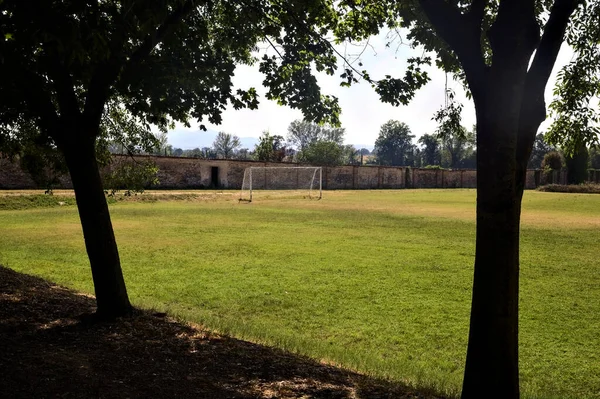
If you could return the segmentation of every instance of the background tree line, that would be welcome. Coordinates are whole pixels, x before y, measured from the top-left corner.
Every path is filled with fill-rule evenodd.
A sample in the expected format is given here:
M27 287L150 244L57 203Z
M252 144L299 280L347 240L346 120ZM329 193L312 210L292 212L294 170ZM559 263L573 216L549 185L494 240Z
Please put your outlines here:
M476 169L476 129L474 125L470 131L462 125L452 128L442 125L435 132L422 135L416 140L408 124L395 120L390 120L382 125L372 151L366 148L357 149L352 145L344 144L345 128L333 127L302 120L296 120L290 123L286 136L263 131L253 149L242 147L241 141L237 135L221 131L217 135L211 147L187 149L175 148L168 142L167 134L163 132L155 133L154 147L137 149L136 153L155 155L209 159L225 159L307 163L325 166L354 165L377 165L431 168ZM600 169L600 148L581 146L572 155L566 156L564 150L548 143L543 133L538 133L535 139L530 160L527 165L528 169L543 169L546 173L566 168L569 172L568 182L573 183L582 183L586 178L588 169ZM109 147L111 153L126 154L128 149L122 145L112 142Z

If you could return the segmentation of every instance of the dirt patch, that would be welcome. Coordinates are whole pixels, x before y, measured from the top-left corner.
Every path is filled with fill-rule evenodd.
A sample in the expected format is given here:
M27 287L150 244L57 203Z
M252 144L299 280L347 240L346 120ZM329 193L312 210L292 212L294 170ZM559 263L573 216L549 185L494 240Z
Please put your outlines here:
M137 311L135 317L111 323L87 324L74 316L92 312L95 307L94 297L80 294L37 278L0 267L0 390L3 398L57 397L74 398L358 398L442 398L428 393L416 392L410 388L319 363L311 359L213 333L203 328L186 324L165 316L147 311Z

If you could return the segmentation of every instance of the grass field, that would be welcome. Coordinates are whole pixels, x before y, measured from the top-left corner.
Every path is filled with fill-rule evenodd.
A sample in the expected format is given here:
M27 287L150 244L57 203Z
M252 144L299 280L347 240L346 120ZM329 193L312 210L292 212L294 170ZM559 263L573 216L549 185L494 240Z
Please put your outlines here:
M279 193L260 193L251 204L237 202L237 192L171 193L162 197L147 194L136 200L111 203L111 211L131 300L135 305L166 310L181 317L236 336L285 348L347 367L451 394L459 393L466 350L474 252L475 191L471 190L405 190L397 191L326 191L321 202ZM600 398L600 259L598 253L600 234L600 195L526 192L523 206L520 317L520 361L522 390L524 398ZM0 263L19 271L35 274L82 291L94 292L77 213L67 192L43 204L18 195L4 196L0 191Z

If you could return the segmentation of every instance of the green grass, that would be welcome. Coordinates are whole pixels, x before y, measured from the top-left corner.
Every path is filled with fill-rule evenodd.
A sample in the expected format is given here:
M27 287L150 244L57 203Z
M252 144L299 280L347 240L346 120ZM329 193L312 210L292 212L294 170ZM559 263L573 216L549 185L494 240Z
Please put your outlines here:
M181 317L239 337L274 345L369 373L452 394L459 393L466 350L474 252L474 190L405 190L397 191L326 191L322 201L291 198L281 194L257 194L255 202L237 204L236 193L182 194L179 201L124 201L110 206L129 292L135 305L169 311ZM600 235L600 195L526 192L523 205L520 316L520 361L522 390L525 398L600 398L600 259L597 254ZM50 208L0 211L0 263L17 270L35 274L83 291L94 292L75 206Z

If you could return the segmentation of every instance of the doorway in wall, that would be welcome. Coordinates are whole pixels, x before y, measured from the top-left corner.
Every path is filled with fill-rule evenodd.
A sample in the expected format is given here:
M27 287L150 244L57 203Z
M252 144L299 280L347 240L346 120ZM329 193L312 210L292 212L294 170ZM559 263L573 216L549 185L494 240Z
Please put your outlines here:
M220 184L219 183L219 168L215 166L214 166L212 167L211 168L211 187L215 188L219 188Z

